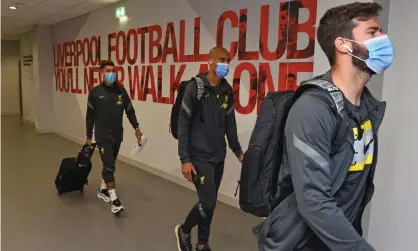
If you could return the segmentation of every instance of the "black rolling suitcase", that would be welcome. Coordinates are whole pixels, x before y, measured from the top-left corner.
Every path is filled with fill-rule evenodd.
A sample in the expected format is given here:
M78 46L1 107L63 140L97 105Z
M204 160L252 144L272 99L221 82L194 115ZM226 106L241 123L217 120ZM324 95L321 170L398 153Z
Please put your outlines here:
M58 173L55 180L55 184L59 195L64 193L74 191L78 191L83 192L84 186L88 183L87 179L92 167L91 158L93 154L96 144L92 144L91 148L90 146L84 145L78 154L76 158L64 158L61 163Z

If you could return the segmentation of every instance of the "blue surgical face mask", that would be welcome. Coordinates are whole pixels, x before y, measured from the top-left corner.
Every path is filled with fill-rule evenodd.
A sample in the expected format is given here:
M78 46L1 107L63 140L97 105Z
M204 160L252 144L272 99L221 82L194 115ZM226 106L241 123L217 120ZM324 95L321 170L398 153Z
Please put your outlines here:
M104 77L105 81L109 84L113 84L116 80L116 73L112 72L106 72L104 75Z
M365 62L368 67L375 72L379 74L382 73L392 64L394 56L394 47L391 41L387 35L384 35L376 37L367 40L363 42L360 42L348 39L344 39L346 40L360 44L364 44L368 50L369 56L366 60L352 54L353 50L347 46L344 46L351 52L348 54L354 57Z
M215 70L218 77L223 78L227 76L229 72L229 64L225 63L218 63L216 64L216 68Z

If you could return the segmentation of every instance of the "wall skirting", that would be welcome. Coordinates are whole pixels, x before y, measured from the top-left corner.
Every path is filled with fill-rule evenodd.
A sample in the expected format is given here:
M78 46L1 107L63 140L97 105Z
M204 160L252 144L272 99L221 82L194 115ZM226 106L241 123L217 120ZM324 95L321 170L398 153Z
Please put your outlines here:
M35 123L32 121L28 119L23 118L22 121L22 122L33 126Z
M14 112L6 111L2 111L1 114L1 116L16 116L20 115L20 112Z
M47 129L40 128L35 126L35 128L34 128L36 133L42 134L49 133L54 133L54 131Z

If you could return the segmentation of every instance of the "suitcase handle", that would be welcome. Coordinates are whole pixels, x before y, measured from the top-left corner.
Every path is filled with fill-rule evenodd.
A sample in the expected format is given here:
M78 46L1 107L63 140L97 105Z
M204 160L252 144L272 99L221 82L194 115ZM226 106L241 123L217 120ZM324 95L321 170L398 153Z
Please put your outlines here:
M93 150L96 148L97 144L98 143L93 143L92 142L91 147ZM89 145L85 144L84 144L82 148L82 149L86 147L87 146Z
M92 143L91 146L90 150L91 148L92 151L92 155L97 145L97 143ZM82 153L80 152L83 151L84 147L85 148L89 146L86 144L84 144L78 153L78 154Z
M87 147L88 147L88 144L84 144L80 150L78 152L75 158L76 162L78 162L78 159L83 150ZM92 153L88 156L91 158L91 156L92 156L97 145L97 143L92 143L90 148L91 152Z

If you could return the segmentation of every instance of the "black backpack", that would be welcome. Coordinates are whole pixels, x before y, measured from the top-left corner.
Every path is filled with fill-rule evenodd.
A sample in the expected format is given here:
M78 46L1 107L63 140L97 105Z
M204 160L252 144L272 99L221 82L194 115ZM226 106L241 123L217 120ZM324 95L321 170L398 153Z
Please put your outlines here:
M341 91L333 84L325 80L319 78L316 78L303 82L297 91L292 91L272 92L268 93L262 105L256 121L255 127L252 133L247 151L244 156L239 184L240 188L239 202L240 207L243 211L259 217L267 217L275 206L293 192L293 187L290 180L288 187L279 191L277 187L279 171L282 163L284 143L284 131L288 114L295 101L309 88L319 88L323 90L325 95L330 95L333 99L335 103L335 112L340 116L340 121L336 131L332 145L332 155L336 154L347 137L349 116L344 108L344 97Z
M202 104L204 100L202 98L205 91L204 83L202 79L195 77L190 80L186 81L182 81L179 86L178 93L174 104L172 108L170 120L169 130L174 138L178 140L178 121L184 95L187 86L192 83L197 85L197 91L196 96L198 102L195 102L195 106L193 107L192 114L191 122L194 121L201 108Z

